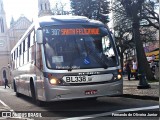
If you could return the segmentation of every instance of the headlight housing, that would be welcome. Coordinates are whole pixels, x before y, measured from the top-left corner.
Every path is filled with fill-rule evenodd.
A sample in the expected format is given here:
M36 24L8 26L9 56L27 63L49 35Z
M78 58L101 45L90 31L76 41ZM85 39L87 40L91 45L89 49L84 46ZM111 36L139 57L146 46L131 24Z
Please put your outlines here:
M120 69L118 69L118 74L116 74L114 78L115 80L119 80L122 79L122 70Z
M122 75L120 74L119 75L118 73L117 78L119 81L122 77Z
M48 74L49 83L52 85L57 85L61 84L61 81L53 76L52 74Z

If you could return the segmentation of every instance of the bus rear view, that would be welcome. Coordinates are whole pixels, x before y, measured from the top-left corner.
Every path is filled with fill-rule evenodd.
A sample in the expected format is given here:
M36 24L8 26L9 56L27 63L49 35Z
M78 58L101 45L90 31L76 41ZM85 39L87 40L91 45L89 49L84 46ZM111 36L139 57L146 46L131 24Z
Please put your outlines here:
M44 66L43 64L44 70L43 72L44 76L44 83L46 87L45 90L46 100L48 101L73 99L84 98L96 98L100 96L105 96L118 95L122 94L123 87L122 84L122 79L119 61L119 59L114 42L111 36L110 32L106 26L101 23L97 21L93 21L83 17L74 17L72 16L66 19L62 17L54 18L50 18L54 21L46 24L42 23L40 31L42 31L41 35L42 39L36 41L42 43L42 56L44 56L43 60Z

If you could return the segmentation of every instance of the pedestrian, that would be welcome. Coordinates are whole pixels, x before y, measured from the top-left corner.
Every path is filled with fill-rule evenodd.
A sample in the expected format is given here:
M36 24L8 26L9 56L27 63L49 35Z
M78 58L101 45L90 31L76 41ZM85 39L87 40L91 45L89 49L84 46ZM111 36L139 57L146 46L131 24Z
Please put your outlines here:
M153 59L150 64L150 67L153 74L155 74L155 63Z
M126 64L126 69L128 77L128 80L130 80L131 75L131 71L132 65L129 59Z
M160 76L159 75L159 64L160 63L156 62L155 69L155 78L158 80Z
M125 75L127 73L126 68L126 62L124 62L123 65L123 75Z
M4 78L4 82L5 88L5 90L7 85L10 89L10 86L8 84L8 79L6 78Z
M138 78L138 72L137 74L138 70L138 66L136 60L134 59L132 63L132 73L134 76L136 81Z

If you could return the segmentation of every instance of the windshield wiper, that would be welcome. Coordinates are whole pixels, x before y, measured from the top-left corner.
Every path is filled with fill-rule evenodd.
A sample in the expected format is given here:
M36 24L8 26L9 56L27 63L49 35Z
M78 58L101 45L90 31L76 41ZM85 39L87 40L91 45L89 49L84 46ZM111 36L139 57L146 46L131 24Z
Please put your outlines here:
M103 65L103 68L106 69L108 68L108 66L104 59L97 55L97 54L94 50L89 47L86 48L90 50L89 53L91 55L95 58L96 61L102 65Z
M74 62L73 57L73 55L71 59L71 60L68 71L72 71L73 70L72 66ZM77 44L76 40L74 40L76 45L77 45ZM77 49L79 52L78 46Z
M92 55L98 63L102 65L105 70L106 68L107 70L108 66L106 62L103 58L103 54L102 57L98 56L95 50L91 49L88 45L87 46L85 40L83 40L84 42L85 50L86 48L88 59L90 54L91 55ZM73 56L72 56L68 71L71 71L75 68L72 68L73 62L74 64ZM85 58L85 63L86 61L88 65L89 61L86 59Z
M85 49L87 49L88 53L86 54L89 55L89 54L93 56L97 62L101 64L105 70L106 68L107 70L108 66L104 59L97 55L97 54L94 50L89 47L88 48L88 44L87 46L85 41L84 39Z
M68 71L72 71L73 69L72 67L73 63L73 58L72 56L72 60L69 66L69 67Z

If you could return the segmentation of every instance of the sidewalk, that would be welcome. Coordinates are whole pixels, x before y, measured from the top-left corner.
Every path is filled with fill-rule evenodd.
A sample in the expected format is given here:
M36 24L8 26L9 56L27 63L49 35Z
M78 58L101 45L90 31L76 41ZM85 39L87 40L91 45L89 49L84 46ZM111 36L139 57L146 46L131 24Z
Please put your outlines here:
M148 84L152 87L148 89L137 89L138 83L139 85L139 80L134 80L134 78L131 78L131 79L129 82L126 76L124 76L123 79L123 87L124 85L123 89L123 93L124 95L128 95L132 96L131 95L135 97L143 97L147 98L147 97L151 99L153 98L154 99L158 100L159 98L159 82L155 82L151 83Z

